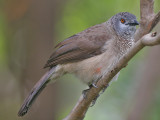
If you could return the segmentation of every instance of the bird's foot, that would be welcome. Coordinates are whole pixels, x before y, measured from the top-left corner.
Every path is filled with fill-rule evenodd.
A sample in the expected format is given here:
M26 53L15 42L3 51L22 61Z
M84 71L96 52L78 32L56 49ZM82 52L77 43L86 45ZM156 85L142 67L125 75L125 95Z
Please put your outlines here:
M91 107L95 105L96 101L100 95L101 94L105 92L105 91L109 86L109 84L107 84L102 90L102 92L95 97L92 101L91 105L89 106Z
M87 94L89 90L93 87L98 88L93 82L90 86L89 84L89 88L85 90L82 91L83 98L86 99L87 98Z
M88 87L92 88L90 87L98 88L95 83L93 83Z
M105 92L105 91L109 86L109 84L107 84L102 90L100 93L101 94Z
M90 88L83 90L82 93L84 99L87 99L87 94L90 89Z
M98 94L92 101L90 107L93 107L95 105L96 101L100 95Z

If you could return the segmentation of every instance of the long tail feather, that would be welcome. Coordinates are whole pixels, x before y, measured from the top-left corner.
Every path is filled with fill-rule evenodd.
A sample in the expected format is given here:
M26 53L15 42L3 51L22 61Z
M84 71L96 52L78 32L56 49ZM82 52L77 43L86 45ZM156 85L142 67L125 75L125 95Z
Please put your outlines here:
M50 78L52 75L53 73L54 75L55 68L52 68L52 69L45 73L42 77L35 85L31 91L28 96L24 101L18 113L18 116L24 116L27 112L31 106L34 101L45 87L50 80Z

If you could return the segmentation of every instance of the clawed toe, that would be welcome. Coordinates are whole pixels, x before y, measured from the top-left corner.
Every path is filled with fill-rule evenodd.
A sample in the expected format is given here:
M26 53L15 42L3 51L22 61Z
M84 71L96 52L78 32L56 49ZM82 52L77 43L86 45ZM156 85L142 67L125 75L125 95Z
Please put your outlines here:
M93 82L91 85L96 88L98 88Z
M98 94L92 101L90 107L94 106L96 102L96 101L100 95Z
M109 86L109 84L107 84L102 90L100 94L104 93L105 91Z
M89 91L92 87L97 88L98 88L93 82L90 86L89 84L89 88L85 90L82 91L83 98L86 99L87 97L88 89Z
M82 94L84 99L88 98L87 97L88 90L91 88L84 90L83 89Z

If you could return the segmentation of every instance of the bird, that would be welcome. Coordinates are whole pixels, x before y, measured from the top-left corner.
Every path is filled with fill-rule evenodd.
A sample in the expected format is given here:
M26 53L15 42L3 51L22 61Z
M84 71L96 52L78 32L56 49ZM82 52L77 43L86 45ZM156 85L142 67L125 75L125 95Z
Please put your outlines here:
M24 116L27 112L37 97L50 81L56 81L60 77L65 74L70 73L75 75L83 82L89 86L98 87L96 85L97 81L101 78L108 72L109 68L116 64L119 60L129 49L129 48L133 46L135 42L134 37L136 30L136 26L140 24L137 20L136 16L128 12L120 12L113 16L109 19L103 23L92 26L87 29L68 38L56 45L53 53L48 60L44 67L49 69L34 86L24 101L18 113L18 116Z

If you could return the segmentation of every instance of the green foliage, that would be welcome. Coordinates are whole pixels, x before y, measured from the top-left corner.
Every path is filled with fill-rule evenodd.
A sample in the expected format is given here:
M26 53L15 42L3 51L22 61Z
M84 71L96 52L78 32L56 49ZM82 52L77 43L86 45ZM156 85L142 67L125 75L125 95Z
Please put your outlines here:
M75 34L89 27L103 22L109 19L110 17L119 12L130 12L138 16L139 16L139 0L131 1L133 2L126 0L101 0L97 2L97 0L76 0L68 2L67 3L64 9L63 16L57 27L59 28L59 30L58 32L61 40L72 35L73 34Z
M6 54L7 56L6 49L6 42L7 44L6 40L5 31L6 26L5 19L2 13L0 11L0 65L4 63L6 60Z

